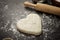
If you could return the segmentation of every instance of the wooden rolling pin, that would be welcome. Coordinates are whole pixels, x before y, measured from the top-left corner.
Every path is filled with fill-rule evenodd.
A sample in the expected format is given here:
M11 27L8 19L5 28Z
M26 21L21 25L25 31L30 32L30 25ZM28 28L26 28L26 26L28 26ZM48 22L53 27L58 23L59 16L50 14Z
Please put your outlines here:
M48 13L58 15L60 16L60 8L58 7L53 6L45 4L40 3L34 4L33 4L29 2L24 2L25 7L30 7L36 9L36 10Z

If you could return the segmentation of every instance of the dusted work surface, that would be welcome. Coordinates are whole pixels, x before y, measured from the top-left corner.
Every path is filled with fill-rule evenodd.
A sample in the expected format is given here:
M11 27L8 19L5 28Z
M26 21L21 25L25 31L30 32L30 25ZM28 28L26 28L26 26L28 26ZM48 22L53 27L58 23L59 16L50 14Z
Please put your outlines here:
M23 6L24 1L27 1L25 0L0 0L0 40L2 40L4 38L11 38L15 40L60 40L60 17L54 15L44 14L46 13L37 12L34 10L28 8L24 8L24 4ZM37 36L32 35L28 35L18 31L16 27L16 22L21 19L24 18L29 14L31 13L36 13L40 15L42 19L42 29L43 31L41 35ZM32 0L27 0L30 1Z

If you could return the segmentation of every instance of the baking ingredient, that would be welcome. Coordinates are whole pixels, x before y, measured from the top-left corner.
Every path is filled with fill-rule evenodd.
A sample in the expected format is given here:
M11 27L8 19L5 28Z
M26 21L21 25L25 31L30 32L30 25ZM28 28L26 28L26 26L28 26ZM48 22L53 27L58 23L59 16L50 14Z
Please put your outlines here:
M41 34L41 26L42 28L41 23L41 19L39 15L37 14L29 14L26 18L22 19L17 22L17 29L18 29L22 32L30 34L37 35Z
M14 40L11 38L5 38L2 40Z

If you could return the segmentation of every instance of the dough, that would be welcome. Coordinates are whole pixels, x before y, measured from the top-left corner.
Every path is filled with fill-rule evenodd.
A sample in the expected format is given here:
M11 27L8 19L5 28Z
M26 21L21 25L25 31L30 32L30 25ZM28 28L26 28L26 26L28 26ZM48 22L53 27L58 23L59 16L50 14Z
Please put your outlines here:
M14 40L11 38L5 38L2 40Z
M26 18L22 19L17 22L17 29L18 29L22 32L30 34L37 35L41 34L41 26L42 28L41 23L41 19L39 15L37 14L29 14Z

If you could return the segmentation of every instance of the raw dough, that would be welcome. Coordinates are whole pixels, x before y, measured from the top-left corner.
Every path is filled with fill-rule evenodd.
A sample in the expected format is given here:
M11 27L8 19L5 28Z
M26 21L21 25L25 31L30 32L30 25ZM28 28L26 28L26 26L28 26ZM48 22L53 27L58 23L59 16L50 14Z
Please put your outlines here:
M41 23L41 19L39 15L37 14L29 14L26 18L22 19L17 22L17 29L18 29L22 32L30 34L38 35L41 34L41 26L42 28Z

